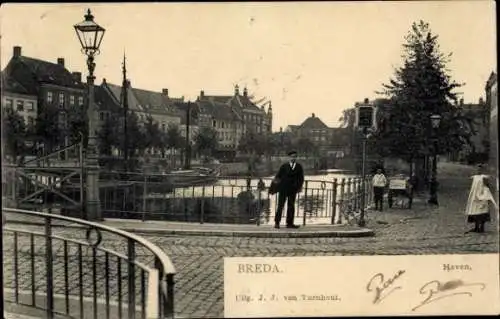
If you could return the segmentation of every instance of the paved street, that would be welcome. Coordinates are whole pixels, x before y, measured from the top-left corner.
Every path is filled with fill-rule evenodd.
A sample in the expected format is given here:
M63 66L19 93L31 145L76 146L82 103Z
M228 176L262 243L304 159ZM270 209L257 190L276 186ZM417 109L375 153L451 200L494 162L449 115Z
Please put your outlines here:
M464 224L465 218L463 212L468 193L470 171L465 174L451 174L443 176L439 194L440 208L428 207L425 200L426 194L416 199L412 210L398 209L387 209L382 213L368 212L368 227L375 230L375 237L355 238L280 238L246 237L158 235L153 236L145 234L149 240L160 246L172 259L177 271L176 280L176 312L178 316L191 318L204 317L223 317L223 258L234 256L321 256L367 255L386 254L390 255L411 254L470 253L498 252L498 230L496 218L489 225L485 234L463 233L471 227ZM124 253L126 247L117 241L107 241L105 237L106 246ZM5 258L5 274L10 279L12 270L11 259ZM116 281L111 281L111 291L116 295ZM7 255L12 248L7 245L3 247ZM29 289L29 280L23 283L24 289ZM43 277L37 280L41 286ZM5 286L13 284L6 281Z

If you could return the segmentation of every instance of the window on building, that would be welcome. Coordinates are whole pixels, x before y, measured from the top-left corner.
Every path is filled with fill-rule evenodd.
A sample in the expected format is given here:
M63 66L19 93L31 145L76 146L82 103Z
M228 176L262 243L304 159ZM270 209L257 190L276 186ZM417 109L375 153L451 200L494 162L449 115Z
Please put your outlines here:
M17 110L18 111L22 112L23 110L24 112L24 101L22 100L18 100L16 104Z
M26 104L26 109L29 111L34 111L34 102L32 101L27 101Z
M11 99L6 99L5 102L5 107L8 108L12 108L13 106L13 100Z
M103 112L99 112L99 120L102 120L100 121L104 120L104 113Z
M60 92L62 93L59 93L59 103L60 105L64 105L64 93Z
M217 121L213 120L213 125L214 129L216 126L216 122Z
M52 103L53 101L53 93L49 91L47 93L47 101L48 103Z
M224 128L224 124L225 125L223 121L221 124L221 128Z
M70 105L74 105L75 103L75 96L74 95L70 95Z
M35 122L34 123L34 118L31 116L29 116L28 119L28 125L29 127L33 127Z
M82 96L81 96L79 97L78 98L78 105L80 106L84 105L84 100Z

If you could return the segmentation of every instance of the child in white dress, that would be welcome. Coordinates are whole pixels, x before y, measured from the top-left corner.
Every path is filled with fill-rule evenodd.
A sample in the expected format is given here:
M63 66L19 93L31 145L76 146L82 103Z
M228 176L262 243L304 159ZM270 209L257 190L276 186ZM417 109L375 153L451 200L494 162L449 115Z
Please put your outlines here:
M470 231L481 233L485 232L485 223L491 221L489 202L492 202L496 209L497 205L491 192L488 186L487 180L488 176L481 174L472 176L473 180L465 212L467 216L467 223L474 223L475 227Z

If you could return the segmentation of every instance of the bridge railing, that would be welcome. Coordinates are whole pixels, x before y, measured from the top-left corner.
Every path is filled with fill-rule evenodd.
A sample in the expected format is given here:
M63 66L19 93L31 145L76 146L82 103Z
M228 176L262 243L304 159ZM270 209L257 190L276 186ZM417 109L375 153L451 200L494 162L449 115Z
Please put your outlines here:
M53 214L8 208L2 208L2 214L7 218L3 231L3 267L4 297L6 302L36 308L45 313L47 318L58 316L77 318L174 318L174 281L175 269L169 257L158 247L140 236L92 222Z
M145 220L157 220L205 223L264 224L273 223L278 204L278 194L270 195L268 189L271 184L272 178L262 178L263 185L259 185L259 179L229 176L219 176L217 180L210 183L181 187L172 187L164 175L161 181L161 175L126 173L130 175L123 182L109 183L101 188L100 199L104 218L125 218ZM301 193L297 194L295 205L295 220L297 224L323 223L337 224L346 222L353 217L352 212L360 211L363 195L365 206L371 202L370 176L365 178L365 192L362 192L361 178L333 179L329 181L305 180ZM282 215L286 216L286 203Z

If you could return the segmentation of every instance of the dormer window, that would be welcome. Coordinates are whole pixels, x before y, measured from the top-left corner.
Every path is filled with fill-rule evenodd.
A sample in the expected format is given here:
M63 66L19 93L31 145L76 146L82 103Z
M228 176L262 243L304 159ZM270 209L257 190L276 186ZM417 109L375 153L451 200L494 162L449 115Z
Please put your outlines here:
M75 96L74 95L70 95L70 105L74 105L75 103Z

